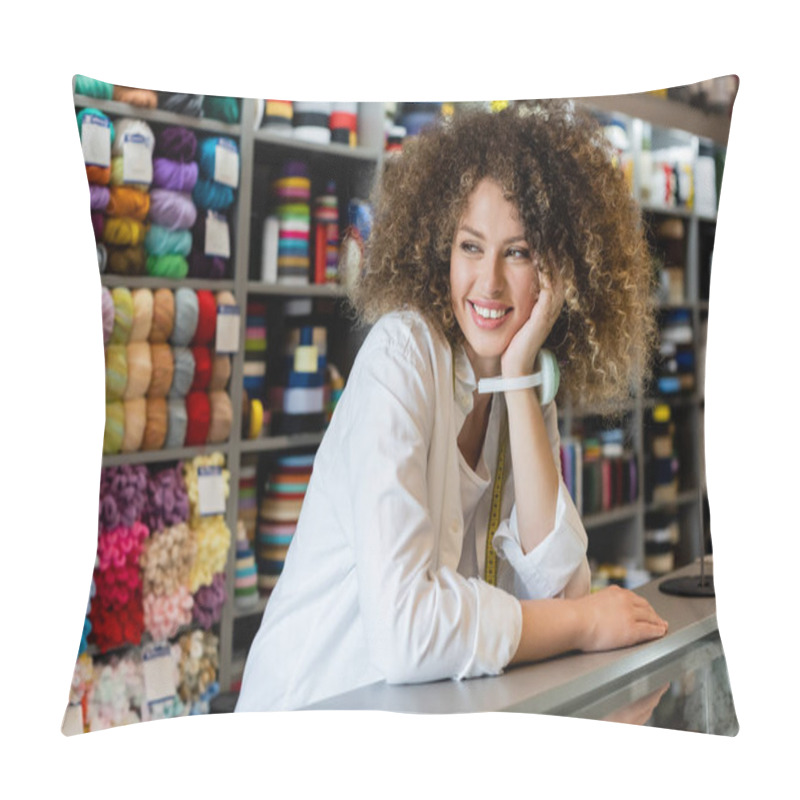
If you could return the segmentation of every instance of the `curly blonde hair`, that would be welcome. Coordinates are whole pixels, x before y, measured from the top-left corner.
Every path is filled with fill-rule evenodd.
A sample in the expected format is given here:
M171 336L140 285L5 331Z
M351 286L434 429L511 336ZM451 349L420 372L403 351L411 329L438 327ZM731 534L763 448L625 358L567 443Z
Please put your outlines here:
M521 102L500 112L462 111L404 144L402 154L388 157L371 196L373 220L361 274L350 290L350 301L358 319L369 325L387 312L411 307L425 316L455 346L464 340L452 308L450 289L450 256L455 233L471 193L484 178L494 179L517 209L530 247L539 257L546 275L560 273L565 282L565 303L545 345L555 353L562 370L561 390L574 402L612 408L648 377L656 328L653 301L653 273L641 216L596 120L564 101Z

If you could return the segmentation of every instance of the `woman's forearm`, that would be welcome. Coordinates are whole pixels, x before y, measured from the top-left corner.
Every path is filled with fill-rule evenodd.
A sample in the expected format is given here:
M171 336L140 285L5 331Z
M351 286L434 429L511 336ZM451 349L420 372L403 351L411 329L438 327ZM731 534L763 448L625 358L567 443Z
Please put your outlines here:
M552 529L555 521L559 482L559 476L554 462L552 449L537 396L533 389L506 391L505 399L508 412L509 440L513 467L515 498L518 528L523 552L528 553L538 545Z

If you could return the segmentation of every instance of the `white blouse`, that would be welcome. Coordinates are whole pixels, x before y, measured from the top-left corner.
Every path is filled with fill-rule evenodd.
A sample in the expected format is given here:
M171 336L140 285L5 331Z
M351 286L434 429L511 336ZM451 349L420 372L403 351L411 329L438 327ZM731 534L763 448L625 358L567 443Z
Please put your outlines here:
M579 581L589 591L585 528L561 479L554 528L538 547L524 555L520 547L513 504L513 475L509 452L500 523L493 541L499 557L497 587L481 579L502 408L502 395L494 395L483 451L475 472L469 468L457 447L457 436L472 405L475 377L463 347L456 352L417 314L411 311L388 314L373 327L359 351L350 376L316 456L312 475L282 574L270 598L247 660L236 711L292 709L381 680L397 683L469 678L500 673L515 653L521 636L522 614L518 599L559 596L569 581ZM561 473L556 408L553 402L543 409L555 461Z

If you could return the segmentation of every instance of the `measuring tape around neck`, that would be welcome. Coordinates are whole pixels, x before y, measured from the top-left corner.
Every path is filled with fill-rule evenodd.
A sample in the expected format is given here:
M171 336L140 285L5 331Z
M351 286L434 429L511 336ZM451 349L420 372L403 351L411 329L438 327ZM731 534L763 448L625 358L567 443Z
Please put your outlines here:
M497 586L497 556L493 546L493 537L499 524L500 518L503 486L505 477L506 455L508 440L508 426L504 422L502 426L502 434L498 452L497 464L493 487L490 514L486 537L484 579L487 583Z

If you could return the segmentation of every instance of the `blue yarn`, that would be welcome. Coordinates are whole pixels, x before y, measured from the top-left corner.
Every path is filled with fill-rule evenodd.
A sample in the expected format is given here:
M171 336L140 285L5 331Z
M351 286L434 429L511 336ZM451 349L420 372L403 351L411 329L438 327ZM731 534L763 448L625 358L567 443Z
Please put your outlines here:
M192 247L192 234L190 230L183 229L179 230L173 230L157 225L151 225L143 243L148 254L157 256L166 255L175 255L188 256Z
M223 143L238 153L238 146L235 140L225 137L208 137L199 141L198 146L198 161L201 173L203 177L213 180L215 175L216 159L216 151L218 144Z
M78 113L76 118L79 130L82 136L82 128L83 120L86 116L90 116L108 121L110 130L110 140L113 144L115 136L115 131L113 123L109 117L100 110L92 108L85 108Z
M187 287L180 287L175 292L175 316L174 325L170 341L175 346L189 346L196 332L199 316L199 306L197 294L194 290Z
M104 99L112 99L113 95L113 84L90 78L82 75L76 74L74 77L74 90L76 94Z
M182 397L175 397L168 400L168 421L167 434L165 442L165 448L179 448L184 445L188 420L185 401ZM191 357L191 351L188 351ZM194 371L192 367L192 376Z
M172 385L168 394L171 399L184 399L188 393L194 380L195 366L194 354L189 347L177 347L173 349L174 371ZM169 412L169 425L181 423L180 408L177 404L173 407L170 403ZM184 402L183 414L187 414ZM170 441L172 436L168 434ZM173 422L173 415L176 416Z
M233 204L235 197L234 191L231 187L209 179L203 178L198 178L192 193L192 198L196 206L204 210L208 209L222 211L227 209Z

